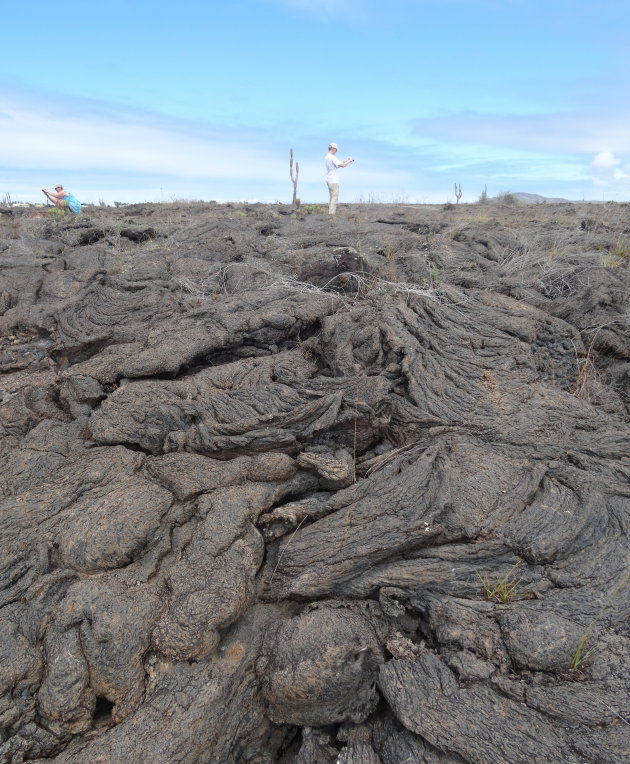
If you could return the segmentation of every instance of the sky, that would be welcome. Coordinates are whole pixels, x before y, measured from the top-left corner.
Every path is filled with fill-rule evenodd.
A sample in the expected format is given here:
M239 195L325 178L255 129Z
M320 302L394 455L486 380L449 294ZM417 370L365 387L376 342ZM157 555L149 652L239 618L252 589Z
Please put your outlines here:
M119 0L63 4L31 0L3 4L0 67L0 200L44 202L41 190L61 183L85 203L162 202L188 200L290 203L294 189L289 174L290 149L299 167L297 194L305 204L327 201L324 160L329 141L339 144L339 159L352 155L356 161L340 171L340 202L454 203L456 184L461 187L463 203L511 191L577 200L630 201L630 16L626 0L350 0Z

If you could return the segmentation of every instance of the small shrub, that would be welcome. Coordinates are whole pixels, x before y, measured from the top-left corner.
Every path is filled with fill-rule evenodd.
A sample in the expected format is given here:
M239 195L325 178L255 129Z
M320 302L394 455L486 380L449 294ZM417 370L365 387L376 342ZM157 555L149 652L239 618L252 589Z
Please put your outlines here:
M630 580L630 573L628 571L610 591L606 599L598 612L587 627L570 662L570 669L575 670L581 667L590 656L595 652L596 648L594 644L590 645L596 625L604 615L620 591L624 589Z
M303 357L306 361L310 361L314 360L314 355L313 351L301 338L299 332L298 332L295 339L297 347L298 347Z
M599 358L594 349L595 342L600 329L605 329L605 325L598 328L585 352L574 349L576 363L578 372L576 377L569 387L569 393L582 400L594 403L601 399L609 380L599 371Z
M509 205L517 205L518 201L517 197L509 191L506 191L498 194L496 198L497 202Z
M602 267L611 269L623 267L624 263L624 259L617 256L605 256L601 259L600 263Z
M612 253L616 257L623 261L623 260L627 261L630 260L630 244L619 239L614 242L612 249Z
M515 595L519 584L521 580L520 578L515 578L514 573L521 564L519 560L505 575L493 581L484 575L477 574L481 582L484 597L488 600L504 604L510 601Z
M384 257L385 259L389 261L393 259L399 248L398 243L392 240L385 239L379 249L377 249L377 253Z
M311 205L300 206L300 210L308 215L313 214L322 214L326 212L324 208L319 205L315 204L309 204Z

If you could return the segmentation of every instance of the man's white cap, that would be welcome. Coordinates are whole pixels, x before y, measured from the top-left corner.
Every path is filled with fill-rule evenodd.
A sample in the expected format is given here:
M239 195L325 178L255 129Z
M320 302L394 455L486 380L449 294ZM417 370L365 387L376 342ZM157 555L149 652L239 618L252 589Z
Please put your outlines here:
M332 142L330 142L328 147L329 149L333 149L333 148L338 150L338 147L336 143Z

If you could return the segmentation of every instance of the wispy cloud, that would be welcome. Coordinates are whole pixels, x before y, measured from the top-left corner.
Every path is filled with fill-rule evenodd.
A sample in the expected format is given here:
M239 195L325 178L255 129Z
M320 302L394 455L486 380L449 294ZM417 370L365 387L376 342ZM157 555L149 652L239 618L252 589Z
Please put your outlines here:
M443 155L455 158L454 167L458 164L469 173L481 174L480 169L484 166L488 177L500 178L504 172L505 181L513 187L538 181L542 184L574 185L586 182L592 187L609 189L610 193L626 199L630 191L630 134L626 127L630 116L630 111L613 113L609 111L596 114L574 113L515 115L487 115L465 112L437 118L417 119L413 125L413 133L422 139L433 138L441 144Z
M28 98L13 94L0 100L0 127L3 137L0 147L1 182L18 198L15 183L17 178L23 197L30 201L38 198L33 179L38 186L67 178L96 198L134 200L160 199L166 187L168 196L211 198L221 201L240 199L271 201L282 197L289 185L288 146L270 130L215 127L81 99ZM374 156L371 162L359 163L348 176L347 189L400 187L410 182L411 174L387 167ZM295 151L300 167L300 190L304 198L319 198L324 188L323 146L318 143Z
M245 135L239 140L228 134L221 137L201 131L186 123L143 114L101 109L80 101L53 106L12 100L4 103L0 110L3 139L0 145L0 164L9 168L36 168L42 170L60 168L165 174L186 177L270 178L280 174L280 169L270 147L248 145Z
M304 200L321 202L326 195L321 137L307 129L215 126L91 100L11 91L0 99L0 190L25 201L41 200L40 186L60 181L72 186L82 200L163 201L173 198L267 201L283 200L289 195L288 151L291 146L300 165L299 196ZM468 194L487 185L493 194L507 189L573 198L587 194L590 187L604 188L611 198L628 198L630 191L630 140L613 119L574 121L565 115L496 117L462 114L446 118L417 120L411 140L382 141L335 134L336 139L359 160L342 174L342 199L350 201L368 197L431 202L444 201L456 181L465 185Z
M539 114L527 115L486 115L466 112L435 118L417 119L414 124L414 132L419 135L430 135L446 140L471 144L500 146L520 149L593 155L602 152L630 153L630 132L627 128L630 110L624 112L593 115L586 113Z

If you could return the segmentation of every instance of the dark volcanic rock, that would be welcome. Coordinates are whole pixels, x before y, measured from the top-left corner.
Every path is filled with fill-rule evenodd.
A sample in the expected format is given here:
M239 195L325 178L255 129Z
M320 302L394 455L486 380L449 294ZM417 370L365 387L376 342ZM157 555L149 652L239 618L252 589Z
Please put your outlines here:
M89 209L79 220L60 220L12 208L0 223L0 762L91 762L344 764L579 762L625 763L630 745L630 546L630 341L628 331L629 205L469 206L343 206L337 219L271 205L171 204Z
M378 637L368 618L355 607L332 604L314 606L297 617L281 624L268 635L258 668L262 678L264 693L268 703L270 718L276 722L318 727L345 721L362 722L373 712L377 703L375 683L378 666L382 659Z

